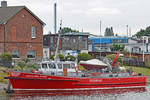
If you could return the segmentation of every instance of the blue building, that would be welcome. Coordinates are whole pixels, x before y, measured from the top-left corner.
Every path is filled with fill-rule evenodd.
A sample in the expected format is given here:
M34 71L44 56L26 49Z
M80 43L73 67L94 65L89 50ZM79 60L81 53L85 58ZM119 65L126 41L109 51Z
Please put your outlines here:
M89 40L89 41L91 45L91 49L89 46L89 50L92 51L110 51L110 46L113 44L127 44L128 42L128 37L92 37L87 39Z

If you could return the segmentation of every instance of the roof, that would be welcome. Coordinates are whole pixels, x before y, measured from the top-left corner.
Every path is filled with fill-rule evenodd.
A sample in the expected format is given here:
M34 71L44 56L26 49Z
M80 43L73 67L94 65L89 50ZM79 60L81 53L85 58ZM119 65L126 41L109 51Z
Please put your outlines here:
M80 36L78 35L82 36L84 35L85 36L89 36L89 33L87 32L69 32L71 33L60 34L63 35L75 35Z
M39 20L41 24L42 23L44 26L45 24L45 23L39 19L36 15L31 12L27 7L23 6L10 6L6 7L0 7L0 24L4 24L5 23L14 16L20 11L25 8L28 12L32 14L35 18Z
M71 32L69 33L61 34L61 36L89 36L89 33L87 32ZM43 35L46 36L58 36L58 34L45 34L47 35Z

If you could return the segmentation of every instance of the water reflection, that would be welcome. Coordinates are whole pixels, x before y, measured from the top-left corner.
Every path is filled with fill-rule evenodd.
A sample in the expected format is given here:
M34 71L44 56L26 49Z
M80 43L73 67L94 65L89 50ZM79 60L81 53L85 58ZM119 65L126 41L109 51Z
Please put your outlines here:
M4 96L4 94L1 98L1 100L149 100L150 96L149 90L150 90L148 86L148 89L142 88L126 89L122 89L106 90L98 90L82 91L62 91L60 92L56 91L50 92L52 91L45 91L45 93L43 93L39 91L35 93L30 93L26 91L23 91L26 92L25 95L22 91L21 95L20 93L16 94L8 94ZM49 93L46 93L47 92Z

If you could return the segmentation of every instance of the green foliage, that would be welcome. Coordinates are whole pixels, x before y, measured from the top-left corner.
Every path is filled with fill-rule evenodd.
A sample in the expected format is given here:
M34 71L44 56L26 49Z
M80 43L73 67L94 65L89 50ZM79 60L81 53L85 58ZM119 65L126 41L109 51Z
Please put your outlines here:
M114 44L110 46L111 51L120 51L118 50L123 51L124 51L125 45Z
M149 25L146 29L142 29L138 32L134 35L137 36L139 38L142 36L150 36L150 27Z
M111 59L113 62L114 57L115 59L116 54L109 54L111 55L107 55L106 58ZM118 57L116 63L118 62L122 63L122 61L121 57Z
M25 58L21 61L24 61L26 63L30 62L30 59L29 58Z
M79 54L78 55L78 61L82 61L80 60L86 61L91 59L91 56L87 53L81 53Z
M26 68L26 63L24 61L20 61L18 62L16 67L20 70L25 70ZM19 67L21 68L18 68Z
M12 61L12 55L3 53L3 54L0 55L0 59L2 59L4 61Z
M147 62L146 65L146 67L150 68L150 62Z
M109 28L106 28L105 33L104 35L107 36L114 36L113 27Z
M138 73L142 73L142 75L149 76L150 76L150 69L145 67L141 67L131 66L125 66L126 69L128 69L132 68L134 72Z
M5 73L2 71L1 70L7 70L6 67L0 67L0 78L0 82L4 83L8 83L8 79L5 79L3 78L7 76L6 73Z
M68 27L63 27L65 28L62 28L60 33L63 34L71 32L80 32L78 30L74 30Z
M29 69L33 69L37 70L38 68L38 66L30 62L29 62L27 63L26 64L27 68Z
M15 65L13 69L16 70L22 71L27 70L35 69L36 71L38 68L38 66L37 65L30 62L27 63L22 60L23 61L19 61L16 66Z
M86 71L86 69L82 66L79 64L78 65L79 70L84 71Z
M52 60L54 60L55 55L51 55L50 58Z
M58 54L58 56L60 60L64 60L64 55L60 54Z
M138 56L131 55L131 58L138 58Z
M74 56L70 55L69 55L64 58L68 61L75 61L76 58Z

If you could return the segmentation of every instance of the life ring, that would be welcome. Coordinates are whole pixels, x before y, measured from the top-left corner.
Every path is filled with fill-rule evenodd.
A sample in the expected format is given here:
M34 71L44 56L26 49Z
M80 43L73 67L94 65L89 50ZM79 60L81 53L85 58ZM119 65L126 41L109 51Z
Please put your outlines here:
M134 73L133 71L132 76L137 76L135 72Z
M78 66L75 66L75 70L77 73L79 69Z

